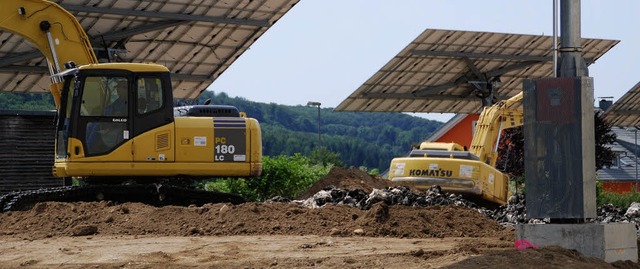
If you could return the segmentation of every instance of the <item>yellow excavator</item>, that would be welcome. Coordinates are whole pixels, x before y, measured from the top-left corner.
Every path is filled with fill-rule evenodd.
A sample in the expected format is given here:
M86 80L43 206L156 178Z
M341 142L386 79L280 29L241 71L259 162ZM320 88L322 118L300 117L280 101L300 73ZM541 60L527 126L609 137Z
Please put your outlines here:
M439 185L443 191L479 197L483 200L495 204L505 204L509 196L509 176L496 169L497 155L497 146L502 130L523 125L523 117L522 102L523 94L519 93L507 100L501 101L491 106L484 107L477 124L469 151L457 143L430 142L426 141L422 143L418 149L413 149L407 157L394 158L391 162L388 179L401 185L408 185L420 189L427 189L432 186Z
M55 159L53 174L62 178L78 177L85 182L103 185L125 182L156 182L175 183L193 178L222 176L241 177L259 176L262 169L261 129L258 122L231 106L200 105L173 107L173 94L169 69L161 65L146 63L99 63L85 32L74 16L55 3L44 0L4 0L0 13L0 30L11 32L24 38L40 51L47 60L50 73L51 92L56 104L58 119L57 123ZM112 190L101 186L99 192L91 194L102 197ZM160 195L164 200L171 190Z

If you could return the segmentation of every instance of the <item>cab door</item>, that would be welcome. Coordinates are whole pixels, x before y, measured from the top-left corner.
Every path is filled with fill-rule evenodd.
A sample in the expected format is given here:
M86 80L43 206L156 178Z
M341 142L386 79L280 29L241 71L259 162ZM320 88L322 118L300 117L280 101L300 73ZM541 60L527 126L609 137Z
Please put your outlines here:
M133 103L135 108L132 112L133 120L132 124L133 154L133 158L134 162L169 162L174 161L175 137L175 133L173 124L174 120L173 112L171 86L170 78L168 73L141 72L135 74L134 86L135 86Z
M75 136L82 142L84 157L110 156L102 161L132 161L131 150L123 149L130 138L131 123L132 97L132 80L130 75L125 72L102 74L94 70L95 74L84 74L80 76L77 83L78 95L75 101L76 105L77 120Z

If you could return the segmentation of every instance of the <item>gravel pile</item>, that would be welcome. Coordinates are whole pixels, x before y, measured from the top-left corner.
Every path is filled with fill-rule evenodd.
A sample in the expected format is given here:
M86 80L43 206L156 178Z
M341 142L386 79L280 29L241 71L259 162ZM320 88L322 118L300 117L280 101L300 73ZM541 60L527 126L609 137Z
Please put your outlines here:
M630 223L634 223L637 231L637 235L640 236L640 203L634 202L626 209L613 206L612 204L608 204L598 207L597 212L597 216L594 222L607 223L624 222Z
M308 199L292 201L281 197L274 197L270 201L279 202L290 202L299 204L309 208L318 208L327 204L340 205L348 205L363 210L369 210L375 203L383 202L388 205L402 205L416 207L422 207L438 205L453 205L475 209L486 216L506 226L522 223L537 223L548 222L548 220L530 219L526 216L525 196L521 193L511 197L506 204L494 209L489 209L479 206L475 203L465 199L461 195L442 193L440 186L433 186L423 193L412 192L409 188L400 186L381 189L374 189L370 194L360 189L351 190L347 189L338 189L330 185ZM633 203L628 209L618 208L610 204L597 207L597 218L592 221L599 223L624 222L636 223L636 228L640 229L640 203Z
M296 200L291 202L297 203L310 208L319 208L326 204L341 205L348 205L363 210L369 210L375 203L383 202L388 205L401 205L419 207L442 205L453 205L471 208L479 208L476 204L463 198L459 195L442 193L439 186L434 186L423 193L418 193L412 192L409 188L400 186L381 189L373 189L371 194L359 189L354 190L342 189L337 189L331 185L305 200ZM271 201L276 201L280 198L275 198Z

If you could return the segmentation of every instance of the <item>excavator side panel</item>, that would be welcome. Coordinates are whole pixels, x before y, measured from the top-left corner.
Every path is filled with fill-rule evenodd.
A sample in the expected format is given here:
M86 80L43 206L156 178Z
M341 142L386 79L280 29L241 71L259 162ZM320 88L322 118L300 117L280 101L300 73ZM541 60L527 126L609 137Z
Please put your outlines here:
M259 125L255 119L245 118L230 118L237 122L243 122L244 127L230 130L214 127L215 121L228 121L228 118L192 117L176 118L175 122L146 132L127 141L108 154L97 156L83 157L84 152L80 150L77 155L71 157L72 161L65 161L55 162L54 173L59 176L157 176L161 177L178 176L226 176L233 177L244 176L248 177L260 175L262 169L261 160L261 137ZM70 139L70 146L82 149L83 143L76 139Z
M255 119L240 117L177 117L176 122L176 162L184 163L186 168L192 164L205 163L211 167L209 173L213 175L240 176L258 176L261 172L261 135L259 125Z
M443 191L457 193L479 196L488 201L498 204L505 204L508 198L508 177L496 169L480 161L471 159L446 158L438 157L400 157L392 160L389 172L389 179L393 182L399 185L408 185L418 189L425 190L432 186L437 185L441 187Z

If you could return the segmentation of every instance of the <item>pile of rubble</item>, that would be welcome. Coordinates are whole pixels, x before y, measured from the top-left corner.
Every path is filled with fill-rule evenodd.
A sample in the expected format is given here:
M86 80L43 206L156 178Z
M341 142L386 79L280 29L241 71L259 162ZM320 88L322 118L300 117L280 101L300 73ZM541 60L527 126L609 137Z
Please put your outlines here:
M411 191L408 187L391 187L383 189L373 189L372 193L367 193L359 189L353 190L337 189L331 186L318 192L311 197L305 200L298 200L294 202L310 208L317 208L327 204L332 204L336 205L341 204L348 205L363 210L368 210L375 204L379 202L383 202L388 205L401 205L419 207L441 205L453 205L472 208L478 207L474 203L466 200L458 195L442 193L439 186L434 186L424 193L419 194Z
M640 236L640 203L634 202L627 209L616 207L612 204L608 204L598 207L597 212L597 218L593 221L604 223L620 222L627 223L635 223L637 231L638 236Z
M486 216L506 226L522 223L533 223L548 222L548 220L528 219L526 213L525 198L522 193L511 197L506 204L493 209L489 209L479 206L475 203L465 199L461 195L442 193L440 186L434 186L422 193L416 193L405 187L390 187L383 189L374 189L370 194L360 189L338 189L332 186L328 186L308 199L291 201L280 197L275 197L270 201L287 202L293 202L311 208L318 208L327 204L340 205L348 205L363 210L369 210L375 203L383 202L388 205L401 205L417 207L422 207L440 205L453 205L475 209ZM618 208L610 204L597 207L597 218L593 221L602 223L617 222L628 222L635 223L638 228L640 223L640 203L634 203L627 209Z

